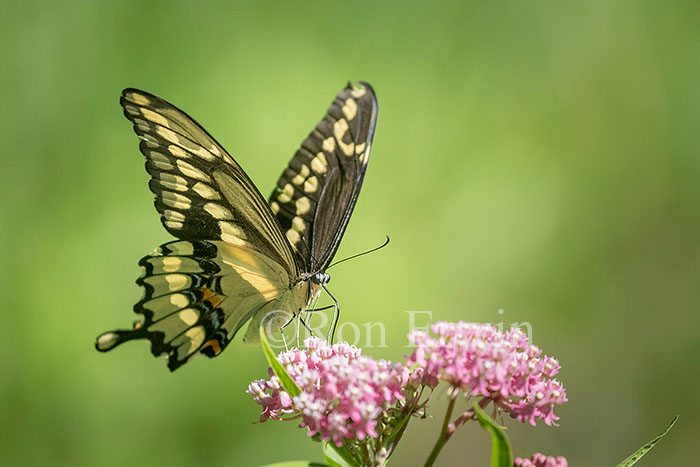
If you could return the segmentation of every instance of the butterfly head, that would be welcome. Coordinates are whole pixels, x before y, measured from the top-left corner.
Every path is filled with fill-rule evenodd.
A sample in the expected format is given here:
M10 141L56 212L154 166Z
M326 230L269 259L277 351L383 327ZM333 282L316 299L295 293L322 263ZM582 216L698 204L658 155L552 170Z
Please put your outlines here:
M330 282L330 275L326 273L319 273L321 272L313 274L310 278L311 282L317 285L324 285Z

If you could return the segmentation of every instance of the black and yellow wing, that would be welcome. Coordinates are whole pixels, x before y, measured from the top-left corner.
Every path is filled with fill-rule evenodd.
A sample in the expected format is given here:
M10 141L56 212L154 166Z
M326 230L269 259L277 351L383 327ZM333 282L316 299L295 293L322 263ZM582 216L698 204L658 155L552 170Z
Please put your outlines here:
M269 199L270 205L296 254L305 273L324 272L338 248L359 194L368 163L376 124L378 109L375 93L369 84L361 82L349 85L337 94L326 114L302 143L279 179L276 187Z
M127 119L132 121L140 141L140 149L146 159L146 168L151 177L149 187L155 195L155 204L165 228L181 241L166 243L140 261L143 272L137 283L144 288L144 296L133 309L145 318L132 329L107 332L98 337L96 346L99 351L110 350L121 343L133 339L148 339L154 355L167 355L169 369L174 370L198 353L214 356L221 352L245 322L263 309L282 304L293 312L304 304L305 294L291 287L301 274L296 258L269 206L245 173L227 152L199 125L185 113L157 96L134 89L126 89L120 98Z
M167 355L169 368L173 371L197 355L217 356L245 324L250 322L245 340L255 340L263 317L279 309L294 314L308 307L319 294L319 286L310 284L308 273L325 271L337 249L358 196L367 165L377 116L377 102L372 88L366 82L344 88L336 97L324 118L304 141L280 179L269 205L242 169L214 138L184 112L157 96L134 89L123 90L121 101L125 116L134 124L150 178L149 186L155 197L155 204L165 228L179 240L162 245L139 262L143 275L136 281L145 291L133 310L144 317L133 328L105 332L97 338L96 349L107 351L126 341L140 339L150 340L153 355Z

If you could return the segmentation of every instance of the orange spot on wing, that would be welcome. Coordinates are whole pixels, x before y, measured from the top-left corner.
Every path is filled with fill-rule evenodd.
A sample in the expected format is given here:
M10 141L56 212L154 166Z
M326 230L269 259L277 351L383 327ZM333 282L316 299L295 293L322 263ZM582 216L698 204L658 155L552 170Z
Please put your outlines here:
M218 355L221 351L221 348L219 342L215 339L211 339L204 344L203 349L209 347L211 347L214 353L214 355Z

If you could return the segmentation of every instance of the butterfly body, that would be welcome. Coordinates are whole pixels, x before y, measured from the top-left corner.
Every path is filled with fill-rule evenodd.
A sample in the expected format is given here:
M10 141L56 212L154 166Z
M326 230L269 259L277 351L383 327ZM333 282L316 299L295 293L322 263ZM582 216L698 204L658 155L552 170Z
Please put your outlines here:
M218 355L245 324L249 323L244 340L257 342L259 326L266 324L268 333L276 331L285 320L263 321L279 312L295 315L312 307L330 277L325 272L337 250L358 196L367 164L377 116L376 99L370 85L361 83L344 88L337 96L323 119L302 143L280 178L268 203L239 165L207 132L185 113L157 96L134 89L126 89L122 94L121 103L126 117L133 122L151 179L149 185L164 227L179 240L163 244L139 262L143 273L136 283L144 289L144 295L133 310L144 317L133 329L109 331L97 337L96 348L104 352L132 339L148 339L153 355L167 355L169 369L174 370L200 353L212 357Z

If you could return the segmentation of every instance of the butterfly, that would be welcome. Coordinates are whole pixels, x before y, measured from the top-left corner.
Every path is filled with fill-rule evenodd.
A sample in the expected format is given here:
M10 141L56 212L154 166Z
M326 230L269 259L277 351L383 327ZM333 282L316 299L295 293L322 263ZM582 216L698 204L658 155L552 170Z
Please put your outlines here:
M213 137L190 116L165 100L147 92L131 88L122 91L120 103L140 140L140 150L146 159L145 167L150 176L149 186L155 197L155 206L165 229L178 239L162 245L138 262L143 272L136 282L143 290L143 297L134 307L134 312L143 316L131 329L119 329L101 334L96 341L96 349L104 353L129 340L144 339L150 341L153 356L165 355L171 372L200 354L213 358L221 353L247 322L245 341L256 342L266 316L280 310L295 316L312 308L330 278L326 272L338 248L357 200L368 164L378 113L376 96L369 83L350 83L338 93L323 118L303 141L283 172L267 202L241 167Z

